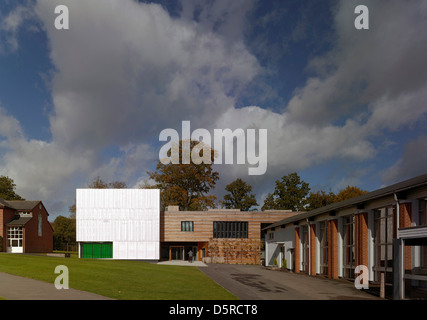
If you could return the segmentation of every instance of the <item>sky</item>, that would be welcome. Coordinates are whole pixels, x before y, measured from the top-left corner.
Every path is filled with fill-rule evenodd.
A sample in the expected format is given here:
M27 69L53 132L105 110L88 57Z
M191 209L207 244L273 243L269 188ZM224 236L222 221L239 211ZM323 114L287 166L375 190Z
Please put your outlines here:
M222 200L225 186L238 178L250 183L260 205L268 193L273 191L275 180L296 171L313 191L324 190L336 192L350 185L371 191L427 172L427 62L427 0L336 0L332 1L316 0L164 0L154 1L116 0L2 0L0 4L0 175L10 176L16 183L16 192L26 199L43 201L53 219L59 215L69 216L68 208L75 202L75 189L85 187L97 176L106 181L124 181L130 189L148 180L147 170L153 171L159 159L159 151L165 142L159 141L160 131L170 128L181 134L182 121L190 121L192 130L203 128L213 133L215 129L268 129L267 170L263 175L248 175L249 164L214 164L221 177L212 193ZM357 29L355 8L361 3L367 7L369 29ZM69 29L57 29L55 7L65 5L68 9Z

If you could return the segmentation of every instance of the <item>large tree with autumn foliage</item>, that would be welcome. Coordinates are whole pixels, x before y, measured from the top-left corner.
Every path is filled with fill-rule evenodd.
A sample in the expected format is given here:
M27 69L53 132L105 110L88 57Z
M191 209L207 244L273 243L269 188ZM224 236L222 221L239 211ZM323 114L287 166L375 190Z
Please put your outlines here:
M156 183L150 187L159 188L161 191L161 206L163 211L169 205L178 205L181 211L203 210L207 208L215 206L216 197L208 193L215 188L216 181L219 179L219 173L213 170L212 165L215 155L213 150L209 148L200 148L198 141L190 141L190 143L184 143L181 141L176 145L171 147L167 153L169 158L174 151L179 157L179 163L171 163L165 164L161 161L159 161L154 172L148 172L149 177ZM183 164L183 151L191 153L194 155L193 151L198 152L199 159L208 157L211 159L210 163L203 162L199 164L195 164L192 160L189 164ZM190 151L183 148L190 147ZM178 148L173 151L172 148Z

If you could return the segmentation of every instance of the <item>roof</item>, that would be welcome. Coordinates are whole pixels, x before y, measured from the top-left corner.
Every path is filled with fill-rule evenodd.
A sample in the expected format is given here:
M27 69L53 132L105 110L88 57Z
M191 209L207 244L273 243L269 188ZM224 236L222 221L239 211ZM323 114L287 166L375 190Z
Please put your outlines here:
M291 223L305 219L310 218L317 215L361 204L368 201L395 194L401 194L408 190L425 185L427 185L427 174L424 174L383 188L370 192L360 196L335 203L303 213L292 216L293 217L286 218L268 226L267 229Z
M8 200L0 199L0 208L8 207L17 210L30 210L37 206L41 201L37 200L32 201L24 200Z
M6 201L0 198L0 208L5 208L3 207L7 206Z
M6 222L6 226L22 226L26 224L32 217L31 216L29 217L15 216L14 218L7 223Z

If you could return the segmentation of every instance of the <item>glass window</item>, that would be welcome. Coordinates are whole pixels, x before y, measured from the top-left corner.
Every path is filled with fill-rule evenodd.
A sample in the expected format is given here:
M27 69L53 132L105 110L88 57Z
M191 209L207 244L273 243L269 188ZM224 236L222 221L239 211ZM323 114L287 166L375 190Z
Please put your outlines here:
M427 225L427 200L425 199L420 199L419 202L419 214L418 225Z
M232 221L213 221L213 238L248 238L248 222Z
M354 277L355 260L354 243L354 215L348 216L343 218L343 265L344 277L348 279L353 279Z
M181 224L181 231L186 232L193 232L194 230L194 225L193 221L182 221Z
M325 275L329 274L328 273L328 221L323 221L319 223L320 225L320 274Z
M379 281L381 272L385 274L386 283L392 283L392 256L393 226L393 208L388 207L377 210L375 210L374 215L374 244L375 248L374 253L375 258L374 261L374 272L375 281Z
M42 236L42 216L40 213L38 216L38 236Z

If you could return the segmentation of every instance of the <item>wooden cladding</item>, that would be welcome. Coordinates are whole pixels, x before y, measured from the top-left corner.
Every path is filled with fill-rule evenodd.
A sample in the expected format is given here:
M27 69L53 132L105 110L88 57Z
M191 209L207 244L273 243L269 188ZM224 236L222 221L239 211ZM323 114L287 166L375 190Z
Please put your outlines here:
M160 237L161 242L187 241L198 242L207 242L214 238L214 222L243 222L247 223L247 238L252 239L261 239L261 224L267 223L268 224L276 222L299 213L286 211L280 212L247 212L220 210L214 211L181 211L161 212ZM182 221L189 221L193 222L193 231L181 232Z

